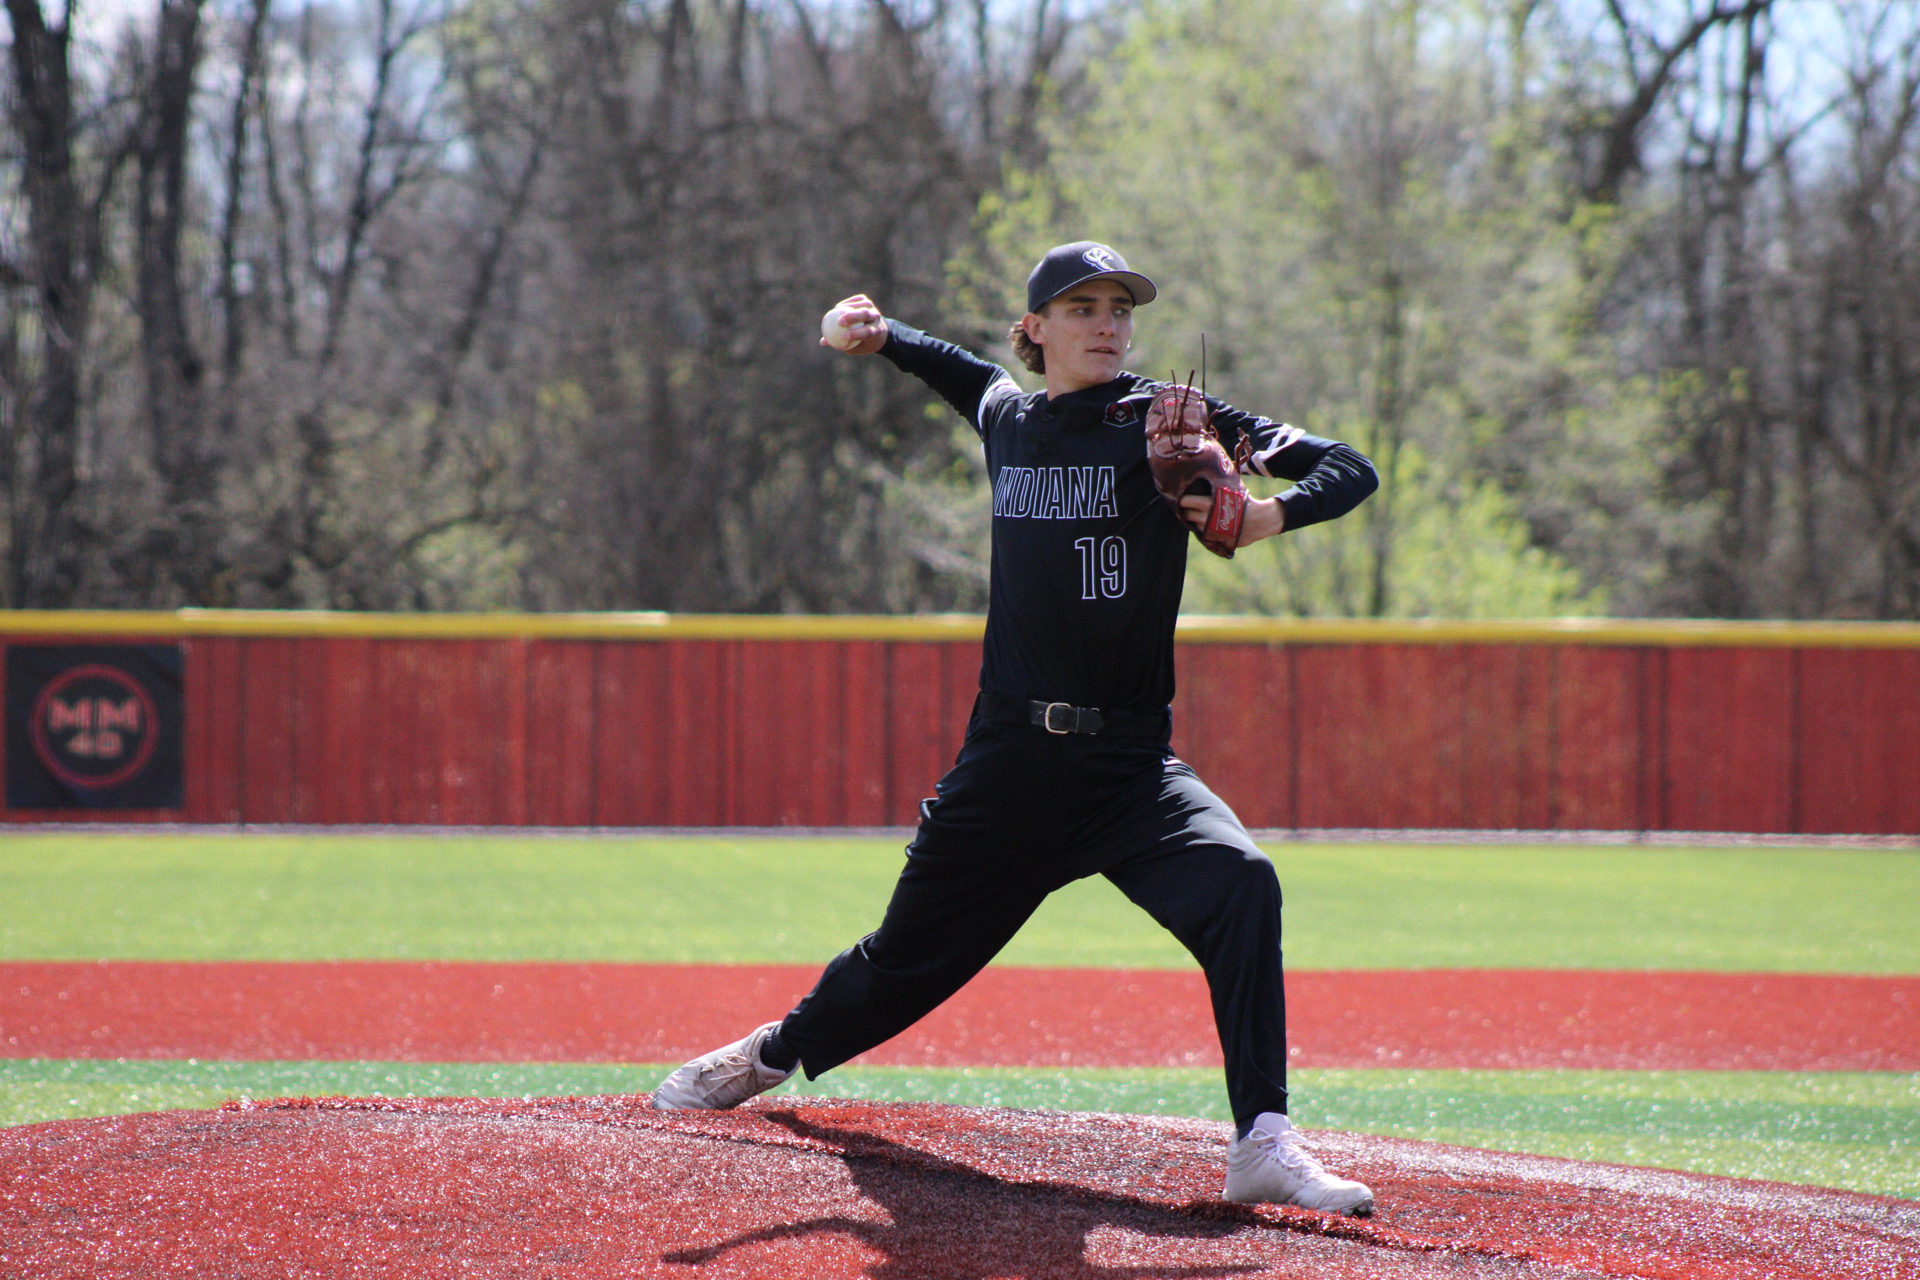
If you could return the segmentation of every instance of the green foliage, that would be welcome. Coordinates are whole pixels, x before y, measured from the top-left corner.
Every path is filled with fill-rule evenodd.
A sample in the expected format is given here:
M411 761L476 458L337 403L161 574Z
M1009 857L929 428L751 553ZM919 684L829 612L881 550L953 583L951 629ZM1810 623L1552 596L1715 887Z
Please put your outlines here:
M1385 564L1386 591L1399 615L1459 618L1523 618L1594 615L1604 612L1605 592L1582 590L1578 573L1559 558L1530 543L1512 499L1488 478L1449 486L1439 485L1420 450L1410 444L1403 455L1403 481L1414 493L1449 488L1451 502L1418 504L1401 516L1394 551ZM1223 561L1190 541L1184 611L1191 613L1286 616L1352 615L1366 612L1373 532L1359 519L1318 527L1307 537L1269 539L1238 552L1232 562ZM1278 491L1278 484L1255 480L1254 486Z
M953 267L957 298L983 324L1018 312L1013 288L1047 245L1081 235L1110 241L1162 286L1160 300L1141 313L1132 368L1161 377L1198 367L1205 334L1210 392L1361 448L1381 471L1382 492L1335 528L1304 531L1231 567L1197 573L1189 609L1302 615L1505 616L1596 613L1608 603L1602 581L1578 574L1548 545L1584 531L1578 550L1612 542L1645 477L1637 473L1656 421L1589 324L1594 280L1620 246L1603 217L1568 218L1568 201L1547 129L1522 101L1498 96L1499 32L1476 29L1470 6L1346 6L1314 0L1168 0L1144 10L1123 46L1094 78L1091 105L1054 117L1048 168L1016 173L980 207L979 247Z
M520 602L520 579L527 557L526 546L505 536L498 528L476 522L459 524L424 537L414 549L413 558L426 585L422 592L429 604L480 610L511 610ZM457 598L444 590L447 583L460 584Z
M902 861L899 840L766 837L107 836L56 834L11 837L0 857L0 959L449 959L820 964L876 925ZM1296 968L1536 967L1920 974L1920 854L1905 851L1533 846L1411 846L1274 842L1269 847L1287 894L1287 961ZM1000 959L1008 965L1187 968L1193 962L1171 937L1098 877L1056 893Z

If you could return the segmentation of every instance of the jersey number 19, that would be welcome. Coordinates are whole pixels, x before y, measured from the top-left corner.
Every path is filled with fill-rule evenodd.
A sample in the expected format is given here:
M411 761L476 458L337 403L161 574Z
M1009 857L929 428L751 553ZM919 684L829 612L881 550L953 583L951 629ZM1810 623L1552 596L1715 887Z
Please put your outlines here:
M1116 599L1124 594L1126 587L1126 545L1120 536L1111 536L1097 540L1091 536L1076 539L1074 545L1079 555L1083 601L1103 598Z

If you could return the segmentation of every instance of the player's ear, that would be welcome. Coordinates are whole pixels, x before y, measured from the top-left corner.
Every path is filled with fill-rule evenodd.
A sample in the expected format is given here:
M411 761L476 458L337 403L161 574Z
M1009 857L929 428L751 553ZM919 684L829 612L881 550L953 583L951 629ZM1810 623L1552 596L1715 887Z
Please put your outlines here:
M1043 333L1044 323L1043 315L1029 312L1023 317L1021 324L1028 338L1037 345L1044 345Z

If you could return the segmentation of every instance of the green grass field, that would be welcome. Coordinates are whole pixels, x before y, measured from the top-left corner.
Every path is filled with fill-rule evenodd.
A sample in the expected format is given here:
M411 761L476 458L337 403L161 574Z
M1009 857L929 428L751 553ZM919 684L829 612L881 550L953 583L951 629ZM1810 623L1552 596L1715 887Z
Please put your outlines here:
M160 835L8 835L0 850L0 959L489 959L819 964L876 924L902 860L900 841L879 839ZM1272 853L1286 893L1288 963L1297 968L1531 967L1920 974L1920 852L1840 849L1346 845L1274 844ZM1008 965L1185 968L1190 958L1148 918L1097 877L1054 896L1001 958Z
M373 958L775 963L820 963L875 923L900 862L899 841L881 839L162 835L59 834L10 836L0 846L0 960ZM1883 850L1285 844L1270 847L1287 893L1289 963L1296 968L1547 967L1920 974L1920 852ZM1839 1186L1920 1200L1920 1075L1887 1073L1297 1071L1294 1113L1301 1123L1506 1149ZM0 1060L0 1125L293 1094L529 1095L649 1089L667 1064L449 1064ZM1226 1118L1217 1072L1176 1070L1017 1071L842 1068L805 1089L816 1094ZM1007 964L1160 967L1192 963L1144 916L1098 879L1055 896L1002 958Z

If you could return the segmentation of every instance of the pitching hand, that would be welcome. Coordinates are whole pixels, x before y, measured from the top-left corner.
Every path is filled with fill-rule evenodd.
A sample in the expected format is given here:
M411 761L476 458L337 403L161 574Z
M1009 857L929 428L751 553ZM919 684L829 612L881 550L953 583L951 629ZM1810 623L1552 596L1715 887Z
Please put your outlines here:
M880 350L888 339L888 330L883 315L871 299L862 294L856 294L838 303L822 316L820 344L830 348L857 355L871 354Z

